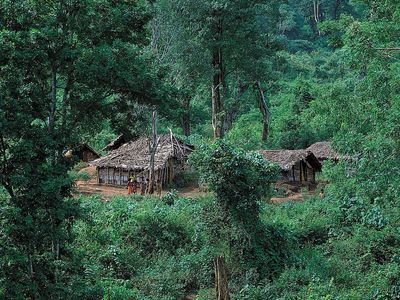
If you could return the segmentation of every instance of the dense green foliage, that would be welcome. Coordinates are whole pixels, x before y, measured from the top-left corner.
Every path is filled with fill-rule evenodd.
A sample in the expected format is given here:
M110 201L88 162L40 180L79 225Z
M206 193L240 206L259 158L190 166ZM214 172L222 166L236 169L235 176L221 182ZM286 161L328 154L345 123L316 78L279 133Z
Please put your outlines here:
M399 78L400 8L397 0L290 0L286 1L246 0L156 0L0 1L0 299L180 299L192 293L203 299L214 299L213 257L223 254L226 258L230 291L235 299L400 299L400 200L400 82ZM105 202L96 197L72 197L77 159L64 157L65 152L87 141L98 151L122 132L128 140L148 132L150 113L155 107L160 113L159 132L169 132L170 128L198 148L190 159L202 181L208 184L211 195L198 199L179 198L175 192L161 198L121 197ZM323 177L328 182L324 200L311 197L302 203L268 204L272 191L270 185L277 176L277 168L248 151L269 148L299 149L321 140L330 140L345 160L324 163ZM222 140L209 145L217 126Z
M69 245L72 239L70 232L74 222L79 216L79 205L69 198L73 181L68 172L76 161L65 157L64 152L79 146L84 136L101 130L101 118L109 116L110 109L129 102L152 103L157 101L158 88L160 84L143 49L147 44L145 26L150 17L146 3L139 1L127 1L115 3L111 1L0 1L0 182L9 195L2 201L1 224L9 224L2 230L0 267L5 275L2 279L2 286L8 298L56 299L74 290L76 282L75 274L80 273L73 250Z
M282 267L287 256L285 244L285 239L280 237L272 228L268 228L263 225L259 218L260 211L265 201L269 200L271 193L271 183L277 180L278 168L273 164L267 163L259 153L247 153L233 148L220 141L212 146L197 150L191 157L191 162L201 174L201 178L215 194L217 202L231 226L242 233L241 248L239 257L244 265L257 271L262 277L271 276L278 272Z
M174 205L165 204L156 198L126 197L115 198L105 204L96 196L79 199L86 216L74 226L73 234L75 238L72 246L79 250L80 263L83 265L75 295L88 299L179 299L192 293L201 295L200 299L214 299L212 257L224 252L228 263L231 293L238 299L396 299L399 295L399 236L398 221L400 217L398 211L389 212L394 219L382 230L374 229L357 224L342 226L340 209L333 202L310 199L303 203L289 203L282 205L264 205L260 215L261 223L268 229L266 237L286 254L285 265L273 278L262 278L256 270L238 261L238 255L246 245L243 242L243 231L234 226L230 226L222 208L212 197L195 199L174 198ZM266 258L274 257L274 253L264 252Z

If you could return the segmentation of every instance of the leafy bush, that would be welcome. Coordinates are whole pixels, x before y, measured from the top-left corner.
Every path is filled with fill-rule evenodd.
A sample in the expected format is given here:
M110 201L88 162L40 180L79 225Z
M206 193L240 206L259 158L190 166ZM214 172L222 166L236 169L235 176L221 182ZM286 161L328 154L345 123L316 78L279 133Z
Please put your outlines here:
M178 194L176 190L171 190L173 191L168 192L164 195L162 196L161 201L166 204L169 205L173 205L176 199L177 201L178 197Z
M200 174L200 179L208 184L211 190L215 192L216 196L223 206L230 210L233 216L244 221L246 216L258 217L259 201L267 198L271 196L271 183L277 179L278 173L278 168L275 164L267 163L259 153L248 153L238 149L235 149L220 141L211 146L204 146L194 152L190 158L190 163L193 164Z
M197 185L198 179L198 174L195 172L188 170L184 170L179 173L179 176L176 176L173 181L174 185L178 188L181 188L189 186L193 186Z

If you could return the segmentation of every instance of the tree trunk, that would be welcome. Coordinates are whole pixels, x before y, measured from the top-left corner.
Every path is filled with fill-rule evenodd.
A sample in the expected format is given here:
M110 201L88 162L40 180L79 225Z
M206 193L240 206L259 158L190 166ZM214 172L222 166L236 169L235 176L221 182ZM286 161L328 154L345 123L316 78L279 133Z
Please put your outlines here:
M54 130L55 122L56 109L57 99L57 69L55 65L52 65L51 70L52 74L51 81L51 91L50 98L51 102L50 107L49 121L48 125L50 134L52 134Z
M215 286L217 298L217 300L229 300L230 298L228 284L227 274L225 265L225 261L223 256L219 256L214 259L215 277Z
M154 167L155 160L155 156L158 144L157 131L157 114L155 110L153 111L152 120L152 141L149 147L150 156L149 175L149 181L147 189L149 194L153 194L154 192L155 170L154 172L155 165Z
M319 19L320 15L319 8L320 7L319 0L313 0L313 7L314 17L315 25L318 35L321 35L318 24L319 23Z
M259 93L259 107L262 114L263 122L263 124L262 141L266 141L268 139L269 133L269 127L270 113L268 105L265 97L264 92L261 86L260 81L257 81L256 85Z
M185 136L189 136L190 134L190 97L185 97L184 100L183 104L184 112L182 116L182 128Z
M69 77L68 77L64 91L62 105L62 114L61 112L62 122L61 120L62 125L61 126L63 131L65 131L66 127L67 110L69 99L69 93L71 88L72 82L71 78Z
M334 20L338 20L340 17L340 11L341 1L343 0L336 0L334 6L333 14L333 18Z
M247 90L248 89L248 85L242 85L240 81L241 80L238 80L237 87L237 93L235 96L235 98L231 108L225 112L224 123L224 132L227 132L231 130L233 126L233 122L235 121L237 114L239 110L240 100L241 98Z
M223 113L223 102L221 96L221 90L223 82L222 79L223 74L222 69L222 54L220 49L216 49L213 54L213 69L214 73L213 77L212 94L212 123L214 134L214 139L223 138L223 122L224 118Z
M10 175L13 171L12 166L8 163L7 158L7 150L3 135L0 132L0 152L2 165L0 169L1 175L2 173L1 179L1 183L12 199L14 196L14 192L12 184L11 185Z
M222 138L224 134L224 117L223 96L221 90L223 90L223 93L227 93L227 90L225 82L225 75L222 56L222 46L220 45L222 38L223 33L222 14L220 9L216 9L213 13L213 17L215 18L214 29L213 28L215 44L213 48L212 55L213 76L212 89L212 123L214 135L214 139Z

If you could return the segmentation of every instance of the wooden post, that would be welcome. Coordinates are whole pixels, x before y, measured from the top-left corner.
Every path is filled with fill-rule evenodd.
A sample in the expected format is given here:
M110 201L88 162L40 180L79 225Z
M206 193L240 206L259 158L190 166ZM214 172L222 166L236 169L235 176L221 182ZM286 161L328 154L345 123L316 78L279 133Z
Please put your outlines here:
M300 164L300 182L303 182L303 172L302 168L303 170L302 162L301 160L299 166Z
M163 170L163 177L162 175L163 180L163 184L167 182L166 176L167 172L167 167L168 166L164 165Z
M227 275L225 264L225 261L223 256L219 256L214 259L215 277L215 286L217 298L215 299L220 300L230 300Z
M308 180L308 176L307 165L305 162L304 167L304 174L305 172L304 176L306 183Z
M149 177L148 188L147 186L148 191L146 191L150 194L154 194L154 186L155 176L154 171L155 165L154 167L155 160L155 156L159 140L157 137L157 114L155 110L153 111L152 120L152 139L151 143L149 147L150 156Z
M168 174L168 183L172 183L173 177L173 163L172 159L168 159L168 165L169 169Z

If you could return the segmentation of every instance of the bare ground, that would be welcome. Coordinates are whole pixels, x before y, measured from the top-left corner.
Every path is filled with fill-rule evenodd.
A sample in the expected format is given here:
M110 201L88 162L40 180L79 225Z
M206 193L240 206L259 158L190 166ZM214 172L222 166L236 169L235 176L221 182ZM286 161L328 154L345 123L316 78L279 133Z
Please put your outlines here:
M91 179L88 181L77 181L75 195L101 195L103 199L109 199L114 196L122 196L127 195L127 187L117 187L101 185L97 184L96 175L96 169L93 167L88 167L81 170L80 173L87 172L85 173L89 174ZM184 187L186 188L177 189L179 195L183 197L194 198L207 195L207 193L202 191L197 187ZM161 195L165 195L170 190L163 190Z
M106 201L115 196L127 196L127 188L123 187L117 187L101 185L97 185L96 174L96 169L93 167L88 167L81 170L80 173L86 172L90 177L90 181L76 181L76 188L75 195L101 195L103 200ZM195 198L208 195L208 193L200 190L198 187L186 187L177 190L179 195L183 197L191 198ZM290 201L299 202L304 201L304 195L301 193L295 193L291 195L286 197L275 197L271 199L271 203L282 203ZM161 195L165 195L170 190L164 190ZM310 192L309 195L313 195Z

